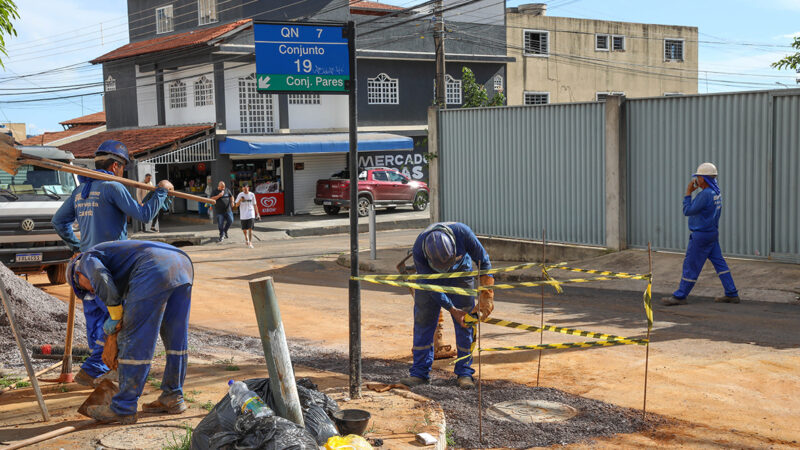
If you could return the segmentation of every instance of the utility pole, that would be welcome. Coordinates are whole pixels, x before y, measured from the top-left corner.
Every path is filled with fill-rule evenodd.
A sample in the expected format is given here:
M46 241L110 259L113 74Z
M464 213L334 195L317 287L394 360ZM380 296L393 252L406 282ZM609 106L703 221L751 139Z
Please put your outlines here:
M445 29L443 14L443 0L436 0L434 8L435 27L434 28L434 41L436 56L436 71L435 84L436 90L435 102L438 107L442 109L446 109L446 95L445 72L445 41L444 37Z

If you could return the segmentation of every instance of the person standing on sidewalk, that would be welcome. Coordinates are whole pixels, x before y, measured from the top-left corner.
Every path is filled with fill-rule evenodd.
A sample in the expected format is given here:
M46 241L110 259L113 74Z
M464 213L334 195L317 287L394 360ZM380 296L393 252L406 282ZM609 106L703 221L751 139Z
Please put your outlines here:
M212 179L211 175L207 175L205 193L207 197L211 197L214 190L212 183ZM208 215L211 223L214 224L214 209L209 206L207 212L208 210Z
M239 208L242 231L243 231L247 247L253 248L252 241L252 235L254 223L254 219L261 220L260 215L256 206L256 198L254 193L250 192L248 185L244 185L241 192L237 195L235 206Z
M219 234L218 242L221 243L224 239L228 238L228 230L233 222L233 213L231 208L232 194L230 190L226 188L225 183L220 181L216 189L211 194L210 198L215 200L214 213L217 219Z
M683 214L689 217L688 224L691 232L683 267L683 272L679 287L672 296L663 298L662 303L667 306L682 305L688 303L686 299L696 282L706 260L710 260L714 267L722 283L725 292L724 296L715 298L715 302L724 303L739 303L738 293L728 266L722 254L718 238L719 234L718 228L722 205L721 191L716 180L718 174L716 166L711 163L707 162L701 164L698 168L687 188L683 203ZM692 200L692 194L697 188L702 189Z
M150 191L143 189L136 188L136 192L137 200L140 205L144 205L144 199ZM151 173L147 173L144 178L142 182L151 186L153 186L152 177ZM138 222L141 223L141 230L146 232L148 227L148 223L144 222Z

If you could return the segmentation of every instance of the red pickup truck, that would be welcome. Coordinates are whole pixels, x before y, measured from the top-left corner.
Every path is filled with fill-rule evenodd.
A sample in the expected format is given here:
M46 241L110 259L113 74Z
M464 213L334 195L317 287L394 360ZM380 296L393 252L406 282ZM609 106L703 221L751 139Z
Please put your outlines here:
M361 169L359 174L357 210L360 217L368 215L370 205L391 209L401 206L412 206L414 210L421 211L426 208L429 200L429 190L427 184L423 182L411 180L396 169L378 167ZM318 180L316 186L315 204L322 205L326 213L330 215L337 215L341 208L350 208L349 184L349 172L346 170L335 174L329 179Z

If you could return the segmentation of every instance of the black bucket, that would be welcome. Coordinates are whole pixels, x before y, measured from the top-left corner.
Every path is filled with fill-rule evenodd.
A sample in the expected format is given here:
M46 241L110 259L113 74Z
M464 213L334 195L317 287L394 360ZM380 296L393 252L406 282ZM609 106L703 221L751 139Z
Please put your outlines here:
M333 413L334 421L338 430L343 436L349 434L362 435L368 425L371 415L368 411L357 409L345 409L336 411Z

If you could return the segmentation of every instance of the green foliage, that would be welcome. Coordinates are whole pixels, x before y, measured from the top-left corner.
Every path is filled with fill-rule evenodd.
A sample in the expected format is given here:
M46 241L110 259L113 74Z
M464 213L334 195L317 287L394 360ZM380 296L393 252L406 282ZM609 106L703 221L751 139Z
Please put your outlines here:
M224 365L226 371L238 371L240 370L239 366L235 365L234 363L234 359L232 356L231 358L220 360L215 361L214 364L219 365Z
M786 57L778 61L771 64L771 67L779 69L787 69L800 70L800 51L792 55L786 56ZM791 45L795 50L800 50L800 36L794 37L794 41Z
M464 95L463 108L477 107L500 106L505 105L505 96L501 93L496 93L490 101L485 86L477 83L473 71L464 65L462 68L462 79Z
M157 389L160 389L161 387L161 381L156 380L154 377L150 376L148 376L147 380L151 386Z
M0 377L0 388L4 388L12 385L21 379L19 378L9 376L7 377Z
M200 406L204 409L210 412L214 407L216 405L210 401L206 401Z
M12 21L19 18L17 7L13 0L0 0L0 53L7 56L5 37L5 35L12 36L17 36L17 32L13 26ZM0 67L4 67L1 58L0 60Z
M166 446L164 446L162 450L190 450L191 446L191 439L193 431L192 427L188 425L184 425L185 433L181 435L177 436L173 433Z
M454 431L451 429L447 429L446 432L446 442L449 448L450 447L454 447L456 443L455 444Z
M16 388L21 388L30 387L31 385L31 383L26 381L23 381L16 384Z

